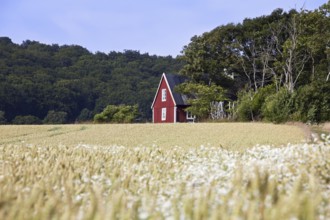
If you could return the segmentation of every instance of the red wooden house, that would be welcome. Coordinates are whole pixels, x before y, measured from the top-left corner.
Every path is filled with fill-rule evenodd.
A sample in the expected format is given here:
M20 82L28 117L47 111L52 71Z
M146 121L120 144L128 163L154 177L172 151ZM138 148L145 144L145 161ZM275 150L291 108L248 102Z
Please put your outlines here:
M153 123L169 123L184 122L193 121L194 119L190 114L184 111L185 108L189 106L187 102L187 95L180 94L174 91L174 87L184 82L185 81L183 77L178 75L168 74L163 73L151 107L152 109L152 115Z

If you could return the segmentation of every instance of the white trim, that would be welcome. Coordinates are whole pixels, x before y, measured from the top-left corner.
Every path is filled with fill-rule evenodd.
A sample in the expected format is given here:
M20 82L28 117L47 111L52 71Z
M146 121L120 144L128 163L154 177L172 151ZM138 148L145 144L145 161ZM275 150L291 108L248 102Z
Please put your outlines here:
M165 88L164 87L161 91L162 102L166 102L167 96L167 89Z
M178 122L177 121L177 108L175 105L174 110L174 123Z
M152 107L152 123L156 123L154 121L154 109Z
M190 112L186 111L186 120L190 121L191 119L192 121L193 122L194 122L196 118L196 116L191 114Z
M161 121L166 121L167 113L167 108L165 107L166 108L161 108Z
M157 95L159 91L163 77L164 77L165 73L163 73L160 81L158 87L156 91L155 96L152 103L151 107L152 109L156 100Z
M176 106L177 106L176 102L173 95L170 87L165 74L164 72L165 78L164 76L166 84L172 99L175 107Z

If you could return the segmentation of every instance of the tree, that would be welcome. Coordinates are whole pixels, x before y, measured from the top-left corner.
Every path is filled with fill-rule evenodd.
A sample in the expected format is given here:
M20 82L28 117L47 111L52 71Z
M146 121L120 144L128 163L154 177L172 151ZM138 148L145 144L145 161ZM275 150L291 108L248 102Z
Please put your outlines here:
M267 97L276 94L276 89L274 85L269 85L259 89L257 93L251 90L246 90L248 91L241 90L238 95L238 106L236 110L238 120L243 121L251 121L260 120L263 118L262 109Z
M175 89L175 91L185 94L189 97L188 102L191 106L190 106L185 110L191 113L200 119L205 119L209 117L211 112L211 103L216 101L218 102L228 100L225 96L225 90L221 87L214 84L208 85L206 85L188 82L189 83L185 83L178 85Z
M51 110L51 112L50 110L44 119L43 122L46 124L65 124L67 121L67 113L62 111L55 111Z
M7 120L6 122L5 113L4 111L0 111L0 124L6 124Z
M114 123L132 123L136 119L139 114L138 113L138 105L131 106L129 105L118 105L120 106L113 105L109 105L100 113L95 115L94 118L94 122L99 123L107 123L105 122Z
M20 116L16 116L13 120L12 123L15 124L42 124L42 121L37 117L32 115L22 116L18 115Z
M272 76L269 67L276 54L274 54L275 46L275 41L272 35L271 27L278 24L286 15L282 9L276 9L270 14L272 15L258 17L253 19L245 19L242 24L238 26L241 34L236 36L233 44L232 45L237 51L235 55L241 68L241 72L243 72L247 80L248 89L258 92L258 89L268 85Z
M284 87L282 87L279 92L278 92L267 97L262 107L262 113L264 117L264 119L272 122L279 123L287 121L290 119L294 109L294 105L293 96L291 92Z
M308 67L311 73L311 77L303 77L309 80L305 84L309 83L315 80L319 80L323 81L328 79L327 78L330 73L330 1L322 6L318 10L312 11L302 11L299 16L303 27L303 31L301 41L306 47L310 55L310 63ZM320 71L320 61L323 61L325 65L322 65L322 71Z
M283 51L280 52L284 59L284 63L281 63L285 79L284 80L284 85L290 93L293 93L298 80L303 71L306 64L310 57L310 56L305 47L301 44L300 40L302 31L301 28L301 24L299 24L299 15L294 14L287 25L284 27L288 30L289 38L284 42L283 47Z
M269 66L270 69L273 74L278 90L280 86L284 85L291 94L292 94L297 87L303 85L310 83L313 80L317 79L316 73L322 73L316 69L321 67L326 58L326 47L329 36L329 19L317 10L315 11L308 11L304 10L299 13L297 11L291 10L287 17L282 20L272 27L273 37L275 40L276 57L275 55L273 65ZM326 77L326 74L322 74L323 81Z
M265 119L277 122L294 119L303 120L311 117L315 121L320 121L327 112L326 104L328 91L322 93L316 92L320 88L327 89L326 84L330 78L330 1L314 11L303 10L299 11L293 10L285 12L281 9L276 9L269 15L245 20L240 24L235 25L231 24L220 26L211 31L192 38L190 44L184 48L182 58L186 63L181 72L187 76L195 83L205 85L215 84L224 87L228 92L243 90L230 97L234 98L238 97L236 112L240 120L260 120ZM305 98L309 100L306 91L313 91L321 96L313 99L318 100L310 107L304 102ZM228 84L224 83L222 76L230 74L234 73L234 80ZM309 113L305 115L302 109ZM300 106L297 110L294 106ZM316 117L322 113L322 117ZM302 91L296 92L305 87Z
M71 123L79 120L92 119L92 115L103 110L108 104L117 105L133 105L138 104L142 113L140 116L147 120L151 119L150 105L153 99L162 72L178 72L182 66L182 62L169 56L165 57L143 54L138 51L111 52L107 54L98 52L94 54L79 45L46 45L36 41L28 40L19 45L14 43L7 37L0 37L0 109L6 112L6 120L11 121L17 116L33 115L39 118L45 118L49 111L67 112L66 121ZM89 108L90 112L82 111Z
M235 36L239 35L239 28L232 24L228 24L228 25L217 27L209 33L205 33L201 36L195 36L191 39L191 43L183 48L183 55L179 58L185 62L184 66L181 70L181 74L186 76L191 79L192 82L197 83L201 83L206 85L215 84L220 86L227 90L227 92L233 97L237 91L235 83L233 79L236 72L236 68L235 64L237 63L234 56L235 51L232 46Z
M88 110L90 109L84 108L80 113L76 120L76 121L80 122L84 122L89 121L93 119L93 115L92 111Z
M293 119L305 122L318 123L325 122L330 120L330 96L328 95L330 91L330 83L323 83L319 81L316 81L312 83L298 88L298 89L294 95L294 104L295 104L294 108Z
M130 123L134 122L138 115L138 107L137 105L131 106L126 105L123 105L119 106L118 110L113 116L113 117L112 121L116 123Z

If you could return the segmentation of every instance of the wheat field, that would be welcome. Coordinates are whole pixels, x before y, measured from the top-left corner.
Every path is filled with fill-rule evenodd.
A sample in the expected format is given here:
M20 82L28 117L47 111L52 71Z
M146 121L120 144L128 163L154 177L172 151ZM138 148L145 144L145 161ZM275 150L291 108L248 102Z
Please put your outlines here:
M23 143L39 145L56 146L60 144L68 146L75 146L78 144L84 144L108 146L113 145L130 147L139 146L150 146L171 147L175 146L188 147L197 147L202 145L221 146L227 149L238 150L242 150L257 144L278 145L285 145L289 143L299 143L306 139L304 132L299 127L288 125L278 125L263 123L192 123L190 124L93 124L71 125L36 125L32 126L26 125L17 126L13 125L4 126L0 126L0 144L19 144Z
M298 127L286 125L230 123L222 124L200 124L154 125L150 124L128 125L58 125L36 126L0 126L0 219L196 219L330 219L330 136L322 135L322 140L315 142L305 142L304 132Z

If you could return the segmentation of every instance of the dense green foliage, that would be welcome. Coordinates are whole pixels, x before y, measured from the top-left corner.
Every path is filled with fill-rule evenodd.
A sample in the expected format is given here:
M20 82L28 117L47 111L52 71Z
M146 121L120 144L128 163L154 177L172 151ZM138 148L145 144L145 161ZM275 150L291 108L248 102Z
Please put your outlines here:
M138 116L138 106L136 105L132 106L128 105L121 105L117 106L113 105L109 105L100 113L95 115L94 118L94 122L101 123L109 122L112 123L131 123L135 121L133 120L136 120Z
M15 117L12 121L13 124L27 124L25 125L30 124L42 124L42 121L37 117L32 115L28 115L24 116L19 115Z
M182 65L180 62L169 56L163 57L145 54L141 54L137 51L111 52L107 54L98 52L94 54L82 47L73 45L69 46L47 45L34 41L28 40L19 45L14 43L7 37L0 37L0 123L8 122L21 124L30 121L36 123L42 121L46 123L59 123L92 120L94 115L100 112L108 105L119 105L123 104L132 105L138 104L141 120L151 120L150 106L162 72L178 72Z
M304 86L299 88L294 97L294 113L292 116L292 120L300 120L306 122L317 122L330 121L330 82L324 83L316 82L309 85Z
M0 111L0 124L5 124L6 122L5 113L2 111Z
M188 98L189 96L188 103L192 106L189 106L186 110L200 119L206 119L209 115L211 112L211 108L210 103L214 101L223 101L226 99L224 95L225 92L223 88L214 84L208 85L199 84L195 83L183 83L175 88L177 92L184 94L186 94Z
M50 110L52 111L49 111L43 121L46 124L61 124L66 123L68 115L67 112L61 111L56 111Z
M279 123L290 120L297 120L307 122L320 122L330 120L330 85L330 0L315 11L303 10L299 12L293 10L286 12L280 9L275 10L269 15L245 20L241 23L220 26L200 36L194 36L189 44L184 49L181 58L186 62L180 73L190 78L191 82L203 85L210 85L215 84L224 88L227 92L227 97L237 102L236 113L237 119L245 121L254 120L265 120Z

